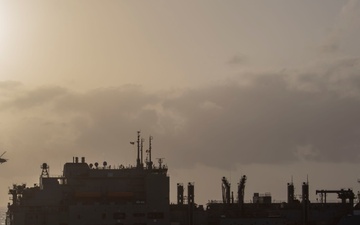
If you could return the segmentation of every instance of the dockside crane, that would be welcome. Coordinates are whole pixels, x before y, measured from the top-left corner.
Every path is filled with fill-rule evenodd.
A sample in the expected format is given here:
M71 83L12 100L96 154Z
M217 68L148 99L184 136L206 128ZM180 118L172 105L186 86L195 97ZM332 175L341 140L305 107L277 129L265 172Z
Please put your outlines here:
M352 190L350 189L344 190L346 189L342 189L340 190L316 190L316 194L320 194L320 199L321 203L326 203L326 198L328 193L333 193L338 194L338 198L341 199L342 203L346 203L347 200L349 200L349 202L352 206L354 201L355 196Z

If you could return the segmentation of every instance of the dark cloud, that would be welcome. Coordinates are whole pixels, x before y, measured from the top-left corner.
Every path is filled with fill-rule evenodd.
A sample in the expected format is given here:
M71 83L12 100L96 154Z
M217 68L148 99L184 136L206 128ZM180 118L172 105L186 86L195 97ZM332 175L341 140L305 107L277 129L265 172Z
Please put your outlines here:
M149 134L154 136L154 158L165 157L167 162L174 168L188 168L198 163L214 167L229 168L239 164L261 163L270 164L289 163L298 161L337 162L359 162L360 130L358 123L360 112L360 83L357 75L359 60L342 60L318 71L310 71L288 75L284 72L280 74L244 75L231 82L204 88L184 90L176 95L171 92L147 93L140 87L122 87L98 89L82 93L73 92L57 87L49 87L30 91L22 97L9 101L2 105L3 109L18 107L24 118L17 120L16 127L8 133L11 145L24 155L37 153L44 156L49 155L68 159L74 155L83 155L93 158L109 156L116 156L116 162L135 162L135 151L129 142L135 140L137 130L141 130L146 140Z
M230 65L237 65L245 63L246 59L247 58L243 55L235 55L229 59L227 63Z
M360 62L359 58L339 58L341 59L329 60L325 61L321 63L316 64L310 68L306 69L306 72L299 72L291 73L291 76L286 76L286 80L288 83L290 88L300 90L298 91L313 92L319 92L326 93L330 91L332 93L338 95L338 97L360 97L360 79L359 75L360 67Z
M187 119L186 126L186 132L182 133L182 146L186 146L189 150L187 155L182 151L177 152L181 162L190 162L197 159L208 165L224 167L238 163L280 163L289 162L301 159L329 161L359 161L357 150L360 145L356 138L360 131L357 121L357 116L360 111L359 100L354 98L340 98L332 92L307 92L296 90L289 90L284 81L284 77L280 75L269 75L262 77L254 77L253 86L247 89L236 85L220 86L207 89L194 91L180 98L167 103L172 110L181 114ZM210 110L205 110L199 106L205 101L209 101L218 106L218 109Z
M136 88L127 89L129 88L108 88L100 89L79 95L70 95L66 98L62 98L55 106L57 111L61 114L72 114L77 113L71 122L74 127L79 133L76 143L79 147L90 151L107 150L111 151L121 147L125 144L128 145L129 141L133 140L137 130L143 129L147 130L156 124L157 118L156 110L146 109L150 106L158 103L158 98L151 94L147 94Z

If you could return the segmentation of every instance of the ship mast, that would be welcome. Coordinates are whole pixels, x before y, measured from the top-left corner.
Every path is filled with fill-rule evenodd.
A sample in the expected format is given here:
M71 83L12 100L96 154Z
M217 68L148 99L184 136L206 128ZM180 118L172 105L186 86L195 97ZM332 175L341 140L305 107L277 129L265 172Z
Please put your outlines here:
M153 169L152 168L153 163L151 157L152 145L152 141L153 137L151 136L149 136L149 149L147 150L148 156L147 168L149 169Z
M143 148L144 138L141 138L140 154L141 158L140 159L140 165L143 169Z
M141 167L140 160L140 131L137 131L137 135L138 133L137 138L137 156L136 167L139 168Z

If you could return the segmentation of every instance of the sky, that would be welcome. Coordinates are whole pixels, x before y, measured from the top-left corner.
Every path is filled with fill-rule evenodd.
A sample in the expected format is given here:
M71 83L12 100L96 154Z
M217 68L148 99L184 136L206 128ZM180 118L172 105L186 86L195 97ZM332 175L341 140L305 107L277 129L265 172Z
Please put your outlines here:
M107 161L108 165L134 165L136 161L136 149L128 142L136 140L137 131L141 131L147 147L149 135L153 136L153 159L162 158L169 168L171 201L176 202L176 183L195 182L195 203L204 204L209 200L221 200L221 177L227 177L235 194L241 175L246 175L245 201L250 201L254 192L270 192L275 200L286 201L286 184L293 180L296 194L300 199L302 182L310 181L310 200L316 201L315 189L352 188L356 194L359 190L360 131L360 4L358 0L291 1L287 0L169 1L97 1L89 0L69 1L18 1L2 0L0 5L0 150L9 161L0 165L0 204L4 206L9 202L8 187L15 183L26 183L29 187L37 183L41 172L40 166L44 161L50 165L50 175L56 176L62 174L62 165L77 156L84 156L89 163Z

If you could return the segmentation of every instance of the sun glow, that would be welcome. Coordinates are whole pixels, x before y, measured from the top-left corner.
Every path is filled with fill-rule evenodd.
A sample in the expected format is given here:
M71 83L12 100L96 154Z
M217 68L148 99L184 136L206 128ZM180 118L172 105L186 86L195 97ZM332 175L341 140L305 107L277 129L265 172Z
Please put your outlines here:
M0 75L0 81L11 79L11 77L5 72L6 70L5 65L6 65L8 61L7 57L9 57L7 53L9 49L8 47L10 43L11 38L10 37L9 13L5 4L5 1L1 1L0 4L0 66L1 70Z
M0 56L2 51L3 53L3 49L5 44L5 38L7 29L6 12L5 7L4 9L3 5L0 5Z

